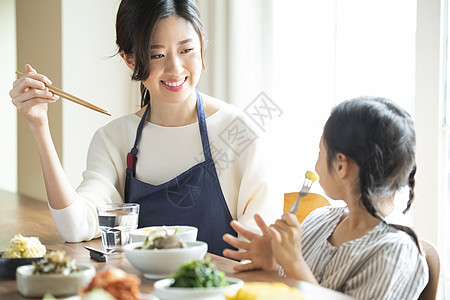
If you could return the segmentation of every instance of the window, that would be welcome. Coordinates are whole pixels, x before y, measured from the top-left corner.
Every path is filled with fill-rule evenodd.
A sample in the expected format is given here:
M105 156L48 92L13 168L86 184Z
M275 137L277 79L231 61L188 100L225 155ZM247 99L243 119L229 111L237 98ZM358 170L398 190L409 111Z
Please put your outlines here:
M226 18L216 18L207 10L210 21L226 20L236 25L227 32L228 25L212 27L212 44L208 51L220 49L227 55L217 55L218 73L229 72L224 76L210 76L210 81L223 86L223 91L234 91L223 95L213 92L218 98L227 99L244 108L262 91L282 110L281 116L272 122L270 130L258 134L272 134L271 153L281 172L276 173L279 184L285 192L297 191L302 184L304 171L314 167L323 126L333 106L341 101L362 95L374 95L390 98L410 112L416 123L418 163L420 169L416 175L416 195L415 212L403 217L400 209L390 216L390 221L414 226L419 236L437 244L442 254L442 271L450 275L450 261L446 256L450 251L450 229L448 191L443 186L450 186L450 165L445 165L450 159L450 127L440 121L444 111L441 107L439 68L445 67L444 75L449 72L447 65L442 65L439 52L440 42L441 0L324 0L320 1L274 0L232 1L213 1L199 0L208 3L220 3L227 7L213 10L220 16L227 12ZM223 36L234 42L227 48L221 43ZM397 201L407 201L406 194L398 194ZM313 192L323 193L317 184L312 187ZM223 57L227 58L232 68L226 68ZM447 119L450 115L450 103L446 110Z
M450 299L450 256L449 258L450 250L450 224L449 211L450 205L449 201L450 189L450 129L448 122L450 115L450 101L448 92L450 87L450 76L449 59L450 55L448 42L450 25L448 17L450 15L448 1L444 1L443 18L443 37L442 41L443 55L443 63L444 67L443 76L443 90L442 92L444 100L444 115L441 130L442 136L444 136L445 143L443 143L442 148L443 153L446 153L446 167L444 170L444 176L446 179L445 183L447 188L442 196L443 201L442 205L444 213L443 224L444 231L441 236L444 241L444 250L441 254L441 265L444 281L444 289L445 299Z
M341 101L363 95L382 96L394 100L413 115L414 101L415 37L416 15L416 2L408 0L389 1L351 0L342 1L336 0L311 1L279 0L274 5L274 57L273 92L272 99L284 111L280 121L285 134L279 136L278 148L276 152L281 153L279 160L281 165L288 166L282 182L284 191L295 191L301 186L302 176L298 171L314 168L322 129L332 107Z

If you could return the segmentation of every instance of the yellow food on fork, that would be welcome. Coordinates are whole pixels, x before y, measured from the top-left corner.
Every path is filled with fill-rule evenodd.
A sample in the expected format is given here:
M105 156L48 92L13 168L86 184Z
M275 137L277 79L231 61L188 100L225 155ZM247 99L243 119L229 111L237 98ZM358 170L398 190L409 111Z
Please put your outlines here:
M278 283L258 282L246 282L242 288L238 290L236 294L232 296L230 295L226 295L226 300L270 300L274 299L293 300L304 300L305 298L301 292L297 288L290 287L283 283L277 282Z
M319 175L314 172L315 171L308 170L305 175L306 178L311 180L312 182L319 181Z
M303 182L303 184L300 191L299 192L296 200L289 211L290 213L295 214L297 213L298 207L301 199L308 194L312 185L315 181L319 180L319 176L314 172L310 170L308 170L305 174L305 178Z

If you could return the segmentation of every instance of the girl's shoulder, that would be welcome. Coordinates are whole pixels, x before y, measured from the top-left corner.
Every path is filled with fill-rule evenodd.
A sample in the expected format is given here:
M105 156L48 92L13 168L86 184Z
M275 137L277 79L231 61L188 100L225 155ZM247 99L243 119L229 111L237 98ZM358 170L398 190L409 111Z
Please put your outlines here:
M331 205L329 206L325 206L318 208L313 211L309 214L313 217L321 216L334 217L341 217L347 209L347 207L345 206L339 206Z
M345 212L347 208L344 206L325 206L316 209L309 214L305 219L302 224L302 226L307 226L308 223L316 225L314 226L319 226L324 223L335 223L339 221Z
M419 248L417 247L416 243L411 235L406 232L391 225L387 225L380 223L377 227L378 230L374 230L374 234L380 234L380 242L382 242L388 247L396 248L401 247L419 252Z
M372 240L370 243L375 247L381 250L381 255L385 261L386 264L390 263L400 267L399 268L403 270L405 265L415 269L416 274L419 272L424 274L427 273L428 269L425 257L412 237L404 231L396 228L391 225L386 225L382 223L378 224L380 236L376 232L367 240ZM392 256L397 258L396 262L392 262Z

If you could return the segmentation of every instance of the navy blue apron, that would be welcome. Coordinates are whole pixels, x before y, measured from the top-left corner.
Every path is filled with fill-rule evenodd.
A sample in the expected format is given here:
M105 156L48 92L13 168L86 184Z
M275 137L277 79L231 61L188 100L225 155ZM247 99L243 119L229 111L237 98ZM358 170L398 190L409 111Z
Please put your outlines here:
M125 190L125 202L140 203L139 223L138 227L170 225L190 225L198 228L198 240L206 242L208 246L208 252L220 255L225 248L233 248L222 239L223 234L228 233L236 236L236 232L229 226L232 218L222 192L213 159L211 153L202 98L196 89L198 121L205 161L194 166L168 182L158 185L154 185L140 181L136 177L136 163L138 150L137 146L139 142L144 124L150 109L148 105L138 127L134 145L127 157L127 164Z

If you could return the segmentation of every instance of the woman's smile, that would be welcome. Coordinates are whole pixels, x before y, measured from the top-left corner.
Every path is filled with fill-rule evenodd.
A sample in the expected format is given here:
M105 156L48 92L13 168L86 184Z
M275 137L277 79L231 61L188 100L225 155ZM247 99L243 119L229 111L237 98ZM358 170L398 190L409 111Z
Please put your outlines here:
M184 85L188 78L188 76L178 79L162 80L160 81L164 87L170 91L175 92L179 92L184 86Z

